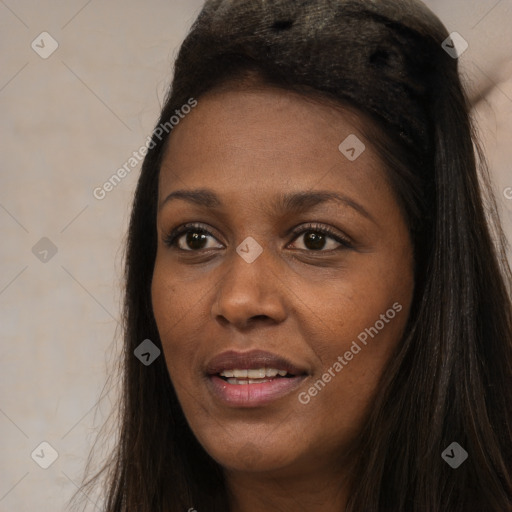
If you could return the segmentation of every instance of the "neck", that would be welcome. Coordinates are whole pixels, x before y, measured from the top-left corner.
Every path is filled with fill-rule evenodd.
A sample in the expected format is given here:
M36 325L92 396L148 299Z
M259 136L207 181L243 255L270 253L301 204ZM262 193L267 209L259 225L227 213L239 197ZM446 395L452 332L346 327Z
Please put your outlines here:
M345 510L348 497L348 471L342 468L326 470L314 465L310 465L306 468L292 470L288 468L279 469L269 472L258 472L226 471L226 481L230 499L230 512L259 512L263 510L307 510L311 512L339 512Z

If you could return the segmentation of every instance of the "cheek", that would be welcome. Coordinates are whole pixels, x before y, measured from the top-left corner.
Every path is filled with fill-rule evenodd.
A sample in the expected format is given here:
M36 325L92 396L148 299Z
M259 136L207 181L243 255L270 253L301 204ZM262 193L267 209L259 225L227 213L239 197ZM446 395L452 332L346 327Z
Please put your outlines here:
M409 306L412 299L413 281L411 266L406 259L399 260L402 264L390 267L391 255L388 259L368 254L368 259L344 274L328 280L307 286L307 292L296 290L297 295L301 294L301 299L307 307L302 309L306 316L302 319L303 325L310 325L317 334L312 338L318 340L318 350L330 354L348 350L352 341L362 332L378 323L380 337L392 340L398 336L403 328L407 319ZM395 302L401 306L401 311L397 312L392 307ZM322 343L321 339L330 341ZM385 315L389 309L389 315Z
M158 257L157 255L151 286L152 303L158 327L163 326L178 325L189 317L194 311L195 307L206 293L207 287L204 283L198 283L198 280L191 282L184 281L180 276L180 272L172 265L165 261L165 257Z
M390 254L387 258L369 255L367 264L322 288L310 289L308 307L304 310L309 320L303 319L303 325L309 325L308 334L313 350L321 363L315 376L313 384L320 379L326 382L325 389L321 383L308 389L307 393L319 408L328 408L330 404L342 402L345 406L332 414L340 421L361 415L375 391L383 370L403 334L407 321L414 287L411 261L400 256L395 260L401 264L392 265L394 256Z
M178 282L175 271L166 268L157 260L155 267L151 287L152 304L154 314L168 369L172 377L187 367L182 363L194 352L194 348L186 341L194 338L194 330L198 325L194 318L198 313L199 303L202 296L192 289Z
M333 308L325 311L325 315L336 314L345 318L345 322L339 324L336 334L330 332L329 337L324 336L316 337L318 343L315 349L321 360L321 366L298 398L303 407L304 414L311 419L311 425L315 425L314 418L323 418L321 425L322 438L329 445L335 445L343 438L345 443L355 439L369 411L373 398L378 390L378 382L402 334L407 318L407 306L399 301L388 301L381 297L383 302L342 302L337 309ZM319 427L310 427L315 431Z
M406 297L398 294L393 295L387 292L379 295L379 289L374 289L374 294L371 298L364 295L354 295L352 301L337 295L337 304L323 309L321 319L311 330L312 339L317 341L314 351L323 365L319 372L326 372L330 369L338 377L330 379L346 386L375 385L383 369L401 338L407 321L409 304Z

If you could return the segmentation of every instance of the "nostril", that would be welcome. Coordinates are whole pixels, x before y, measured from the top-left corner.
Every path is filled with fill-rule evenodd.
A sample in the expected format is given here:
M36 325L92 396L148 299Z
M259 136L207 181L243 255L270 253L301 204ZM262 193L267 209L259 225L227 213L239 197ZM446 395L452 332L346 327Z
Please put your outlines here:
M274 22L274 23L271 27L272 30L277 31L286 30L290 29L293 25L293 20L278 20Z

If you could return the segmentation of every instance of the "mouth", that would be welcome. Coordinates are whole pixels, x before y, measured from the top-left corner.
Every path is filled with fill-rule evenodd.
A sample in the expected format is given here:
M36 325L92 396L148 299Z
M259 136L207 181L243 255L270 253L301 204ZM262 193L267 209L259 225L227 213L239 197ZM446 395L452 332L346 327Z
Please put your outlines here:
M292 378L297 376L291 374L284 370L273 368L267 368L263 367L258 369L237 369L225 370L216 375L218 376L230 384L238 385L251 384L260 384L266 382L270 382L275 379L284 378Z
M211 360L206 369L208 387L216 399L224 405L232 407L254 407L261 406L281 398L295 390L308 375L307 371L284 358L267 352L255 351L240 353L230 351L223 353Z

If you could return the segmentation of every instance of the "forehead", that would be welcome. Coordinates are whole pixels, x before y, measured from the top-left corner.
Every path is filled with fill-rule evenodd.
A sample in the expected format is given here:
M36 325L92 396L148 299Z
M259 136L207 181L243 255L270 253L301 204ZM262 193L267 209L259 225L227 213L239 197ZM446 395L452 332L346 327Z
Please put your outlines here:
M240 197L247 195L254 197L292 189L341 189L349 193L361 188L371 189L386 186L385 172L371 144L361 132L365 119L350 108L338 108L292 92L270 87L255 89L231 89L211 92L201 97L196 108L177 125L171 134L160 172L160 200L174 190L190 187L215 188ZM359 156L351 161L345 152L347 144L353 146ZM349 142L340 149L345 140Z
M203 151L208 150L218 151L229 146L231 150L247 148L262 153L283 153L289 152L302 158L306 156L318 159L318 149L325 149L329 152L336 152L343 133L361 135L360 127L364 122L364 114L356 112L354 108L320 102L318 98L301 95L295 92L273 87L260 87L253 89L233 88L210 91L198 100L198 106L175 127L170 137L169 149L176 148L188 143ZM202 137L193 141L187 140L191 136ZM221 137L223 144L219 147Z

